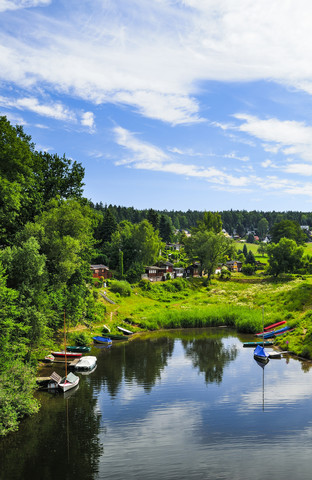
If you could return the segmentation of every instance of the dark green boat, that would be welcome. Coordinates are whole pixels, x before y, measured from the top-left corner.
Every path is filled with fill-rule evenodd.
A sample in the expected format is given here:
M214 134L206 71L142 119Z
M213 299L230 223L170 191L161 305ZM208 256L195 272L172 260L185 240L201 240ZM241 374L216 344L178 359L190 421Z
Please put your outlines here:
M254 347L258 345L263 346L271 346L275 343L272 341L258 341L254 342L247 342L242 345L245 347Z
M108 333L105 332L105 336L111 339L112 340L127 340L130 338L125 335L114 334Z
M90 351L91 349L91 347L83 346L68 346L67 345L66 350L72 352L77 352L86 353Z

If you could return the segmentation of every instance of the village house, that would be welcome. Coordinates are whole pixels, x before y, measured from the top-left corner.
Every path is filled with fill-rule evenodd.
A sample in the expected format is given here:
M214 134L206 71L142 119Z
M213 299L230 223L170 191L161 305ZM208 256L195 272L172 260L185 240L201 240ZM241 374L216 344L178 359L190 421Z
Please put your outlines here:
M242 266L242 262L234 260L230 261L227 261L226 263L226 267L232 272L241 272Z
M111 274L108 267L102 264L97 264L99 265L92 265L90 266L93 278L98 278L102 277L105 279L111 278Z

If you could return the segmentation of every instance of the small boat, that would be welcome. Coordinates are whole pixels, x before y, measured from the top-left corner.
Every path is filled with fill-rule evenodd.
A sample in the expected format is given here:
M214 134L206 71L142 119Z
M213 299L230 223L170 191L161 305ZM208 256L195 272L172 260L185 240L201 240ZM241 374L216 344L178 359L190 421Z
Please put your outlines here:
M55 372L53 372L50 377L50 381L48 385L48 390L54 390L59 388L65 392L70 389L73 388L78 385L79 381L79 377L70 372L69 374L62 378L62 377Z
M257 346L254 351L254 359L259 362L263 363L267 363L269 360L269 356L265 351L263 347L264 346L258 345Z
M106 337L110 338L112 340L128 340L129 338L129 336L123 335L113 334L109 333L105 333Z
M95 336L94 338L93 336L93 340L95 343L102 344L111 344L112 342L112 340L110 338L106 337L99 336Z
M86 371L91 370L96 366L97 358L94 356L85 356L81 358L75 366L76 371L77 370Z
M117 329L123 333L123 334L128 335L132 335L133 333L133 332L119 326L117 326Z
M53 362L54 360L54 356L51 354L49 354L45 356L43 361L49 363Z
M243 347L256 347L257 345L266 346L271 346L275 343L273 341L269 341L269 340L264 342L261 340L262 341L251 342L247 342L243 343Z
M282 321L281 321L268 326L264 327L264 331L267 331L275 328L276 327L280 326L286 323L286 320Z
M86 353L90 351L91 349L91 347L83 346L67 346L66 348L67 352L77 352Z
M110 333L110 329L107 325L103 325L103 332L108 333Z
M263 337L265 339L269 338L273 338L274 336L279 334L284 333L289 330L291 329L289 328L291 327L287 326L280 329L272 331L264 334Z
M284 321L281 321L266 327L264 327L263 331L256 334L255 335L259 337L261 337L269 333L272 333L270 332L274 330L273 329L286 323L288 322Z
M79 382L79 377L70 372L67 376L63 377L58 385L63 391L64 392L68 391L68 390L77 386Z
M82 353L78 352L70 352L64 351L61 351L57 352L51 352L54 357L59 358L67 357L68 358L77 358L82 356Z

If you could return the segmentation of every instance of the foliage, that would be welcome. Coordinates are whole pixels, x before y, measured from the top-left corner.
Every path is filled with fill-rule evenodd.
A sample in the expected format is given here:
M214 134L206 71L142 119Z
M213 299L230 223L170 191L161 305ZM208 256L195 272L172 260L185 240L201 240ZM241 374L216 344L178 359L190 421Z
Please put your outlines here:
M119 293L121 296L126 297L130 296L132 292L131 289L131 287L129 283L125 281L120 281L114 280L110 282L110 290L115 293Z
M245 275L253 275L255 272L256 268L255 264L253 264L247 263L242 266L242 273Z
M39 407L37 400L33 397L33 393L36 387L35 373L33 369L18 359L12 360L8 363L4 364L0 363L1 368L0 371L0 436L3 436L10 432L17 430L20 421L24 416L33 414L38 411Z
M294 272L301 267L302 263L302 259L304 250L303 247L298 247L295 241L286 238L282 238L278 244L269 245L267 251L269 259L270 272L275 276L277 276L282 273L290 273Z
M222 229L222 223L221 216L219 213L210 211L208 212L204 212L203 218L197 222L198 224L197 228L193 228L193 232L197 232L199 231L203 232L207 231L209 232L213 232L216 234L220 233Z
M270 230L271 239L272 243L277 243L283 238L294 240L298 245L303 245L307 239L298 222L290 220L282 220L281 222L274 224Z
M221 233L217 234L210 231L199 231L187 239L185 246L185 250L193 260L198 259L204 272L207 273L209 280L214 273L218 264L224 261L226 256L231 256L234 251L234 246L232 241Z

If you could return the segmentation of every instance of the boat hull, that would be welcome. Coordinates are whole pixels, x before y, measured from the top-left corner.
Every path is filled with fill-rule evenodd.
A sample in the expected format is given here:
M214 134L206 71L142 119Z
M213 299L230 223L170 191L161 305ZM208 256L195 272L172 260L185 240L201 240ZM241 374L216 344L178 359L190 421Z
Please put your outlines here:
M93 341L98 344L111 344L112 342L112 340L110 338L106 337L96 336L98 337L93 337Z
M67 352L78 352L83 353L90 352L91 348L86 346L67 346L66 348Z
M76 352L67 352L61 351L63 352L51 352L54 357L59 358L65 358L65 355L68 358L77 358L82 356L82 353Z

